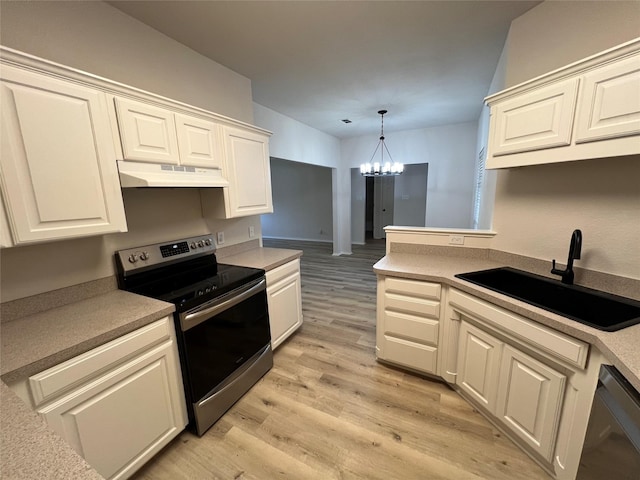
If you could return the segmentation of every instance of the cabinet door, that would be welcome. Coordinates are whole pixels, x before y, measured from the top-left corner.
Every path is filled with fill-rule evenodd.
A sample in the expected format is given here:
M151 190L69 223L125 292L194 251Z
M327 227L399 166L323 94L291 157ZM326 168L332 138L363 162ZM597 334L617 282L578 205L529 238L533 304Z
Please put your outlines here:
M105 96L102 92L51 77L3 65L1 73L2 130L0 173L7 215L16 244L126 231L126 223Z
M225 191L225 204L228 217L235 217L260 214L273 212L271 186L271 179L268 146L268 136L231 127L224 128L226 162L225 163L225 173L230 185Z
M491 113L492 130L490 154L495 156L568 145L571 143L571 138L578 83L578 79L569 79L559 83L544 87L497 104Z
M180 160L180 164L190 166L209 168L216 168L220 169L222 165L221 158L222 153L220 143L219 126L212 122L176 113L175 117Z
M269 316L271 332L271 342L273 350L277 347L297 329L302 324L301 283L299 269L299 261L296 260L267 273L267 286ZM271 283L275 277L277 281Z
M458 377L456 382L459 387L490 412L495 414L501 351L503 345L501 341L463 320L460 327L460 340L458 355Z
M124 159L156 163L179 164L179 155L174 114L170 111L143 103L121 98L115 98L117 117Z
M566 377L562 374L506 344L501 363L496 416L504 422L508 428L549 461L552 460Z
M50 426L60 435L93 467L103 476L110 479L126 479L155 454L186 426L183 393L178 375L178 363L174 342L166 342L116 369L107 373L67 395L51 405L38 409Z
M577 120L576 142L580 143L640 134L640 55L635 55L629 58L601 67L585 75L579 102L579 110Z

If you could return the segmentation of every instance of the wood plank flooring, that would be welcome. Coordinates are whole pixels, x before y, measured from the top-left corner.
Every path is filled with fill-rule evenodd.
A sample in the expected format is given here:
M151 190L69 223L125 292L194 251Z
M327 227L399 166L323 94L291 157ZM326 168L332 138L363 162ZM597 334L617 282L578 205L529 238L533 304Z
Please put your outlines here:
M274 352L274 367L201 438L185 431L135 475L135 479L196 479L344 479L549 480L549 476L444 383L428 379L377 363L375 359L375 311L376 279L371 266L384 255L384 243L354 247L351 256L333 257L330 243L265 240L265 246L303 249L302 266L303 327Z

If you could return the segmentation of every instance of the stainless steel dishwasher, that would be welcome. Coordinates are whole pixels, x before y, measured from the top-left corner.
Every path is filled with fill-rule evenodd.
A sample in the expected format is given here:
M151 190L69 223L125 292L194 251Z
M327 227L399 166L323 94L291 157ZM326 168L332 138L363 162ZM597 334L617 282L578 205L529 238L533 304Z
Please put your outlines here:
M602 365L596 390L577 476L577 480L601 480L605 479L626 480L640 480L640 395L616 368L608 365Z

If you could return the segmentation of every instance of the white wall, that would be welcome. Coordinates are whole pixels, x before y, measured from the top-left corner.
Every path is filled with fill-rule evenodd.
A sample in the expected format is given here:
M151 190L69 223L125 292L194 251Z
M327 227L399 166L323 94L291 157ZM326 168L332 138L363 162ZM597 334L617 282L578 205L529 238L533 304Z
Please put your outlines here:
M332 167L333 244L334 254L351 254L350 191L350 171L341 164L340 141L336 138L324 133L258 104L254 104L254 116L256 124L273 132L270 144L270 155L278 158L316 165Z
M429 163L426 222L429 227L471 228L472 202L474 188L475 156L478 126L476 122L413 130L387 133L385 141L394 160L408 164ZM360 163L369 161L377 140L375 136L361 136L342 140L342 153L343 165L350 168L359 167Z
M604 0L582 1L547 0L514 20L511 26L507 42L507 56L506 87L512 86L632 39L640 35L640 2L634 1Z
M101 1L28 1L4 2L0 4L0 41L3 45L101 76L240 120L252 123L253 115L250 80L214 62Z
M274 213L261 216L262 233L264 237L319 241L333 241L332 197L332 173L330 168L289 161L271 157L271 166L272 189Z
M1 2L0 39L4 45L211 110L250 123L253 119L250 80L211 61L102 2ZM225 231L225 247L249 240L248 227L253 225L259 235L261 219L254 217L230 220L206 219L202 217L198 189L124 189L123 194L129 229L128 233L5 249L1 251L0 276L0 294L3 302L113 275L115 271L113 257L114 250L218 231Z
M563 264L566 260L570 235L574 227L583 229L583 257L575 266L640 279L640 189L637 182L640 177L640 155L633 158L611 158L518 168L498 173L493 226L498 233L493 242L493 248L548 260L555 258ZM566 2L546 1L513 21L507 42L506 87L611 47L640 35L640 2Z
M255 124L273 132L270 142L270 156L287 160L328 167L337 167L340 163L340 140L334 137L256 103L254 103L254 114Z

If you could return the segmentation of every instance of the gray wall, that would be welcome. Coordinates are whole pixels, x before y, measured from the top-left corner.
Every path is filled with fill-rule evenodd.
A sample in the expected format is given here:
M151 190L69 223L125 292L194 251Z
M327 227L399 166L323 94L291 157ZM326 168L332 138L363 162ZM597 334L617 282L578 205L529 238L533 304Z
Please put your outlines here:
M332 175L331 168L284 160L271 157L272 190L274 213L261 216L262 232L264 237L325 241L331 242L333 238L332 195Z
M424 227L427 221L426 216L427 205L429 200L427 192L428 172L428 164L411 164L405 166L405 171L402 175L395 177L394 200L394 225L405 226L413 226Z

